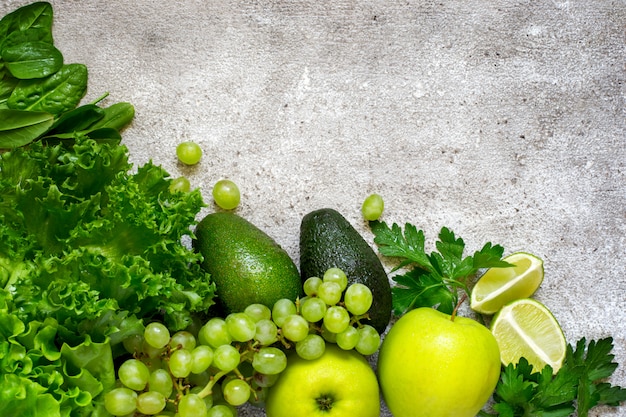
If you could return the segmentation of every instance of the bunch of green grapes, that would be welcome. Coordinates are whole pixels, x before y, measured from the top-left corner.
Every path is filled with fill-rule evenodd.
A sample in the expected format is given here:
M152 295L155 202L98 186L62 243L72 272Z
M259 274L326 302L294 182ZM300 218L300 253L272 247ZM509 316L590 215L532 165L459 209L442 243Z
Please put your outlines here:
M306 280L303 285L305 296L298 301L299 307L296 315L305 320L309 325L311 331L301 340L291 337L293 330L289 329L292 321L303 322L294 316L282 324L282 333L288 339L296 343L295 349L299 356L305 359L315 359L323 354L325 344L319 341L320 336L326 342L335 343L344 350L355 350L364 355L371 355L378 350L380 343L380 335L372 326L360 323L362 319L368 318L367 313L372 305L373 297L371 290L366 285L359 283L354 283L348 286L348 280L346 275L340 268L329 268L322 277L311 277Z
M326 343L335 343L344 350L356 350L366 356L376 352L380 344L380 334L371 326L361 323L372 303L372 293L366 285L356 283L349 286L345 272L331 267L322 278L314 277L305 280L303 287L306 296L297 300L281 299L270 308L261 304L252 304L242 312L232 313L224 318L215 317L208 320L195 334L190 331L178 331L172 335L165 325L155 321L147 325L143 335L126 339L123 344L132 357L124 361L117 370L117 386L104 395L104 406L114 416L203 417L236 417L237 407L247 403L262 407L269 390L287 365L287 353L293 351L302 358L312 360L324 354Z

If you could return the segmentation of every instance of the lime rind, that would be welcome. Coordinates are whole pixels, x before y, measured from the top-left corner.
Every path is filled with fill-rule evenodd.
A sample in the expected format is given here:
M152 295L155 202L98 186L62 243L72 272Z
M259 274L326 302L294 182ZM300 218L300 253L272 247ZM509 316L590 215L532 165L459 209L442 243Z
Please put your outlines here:
M483 274L473 288L470 298L470 308L482 314L495 314L506 304L515 300L529 297L535 293L543 281L544 271L542 259L525 252L516 252L502 259L514 265L513 267L501 268L491 268Z
M491 330L499 345L502 365L514 364L518 363L521 357L525 357L535 370L539 371L549 364L555 374L560 368L565 358L567 344L562 330L558 322L550 310L544 304L532 299L527 298L514 301L501 308L492 321Z

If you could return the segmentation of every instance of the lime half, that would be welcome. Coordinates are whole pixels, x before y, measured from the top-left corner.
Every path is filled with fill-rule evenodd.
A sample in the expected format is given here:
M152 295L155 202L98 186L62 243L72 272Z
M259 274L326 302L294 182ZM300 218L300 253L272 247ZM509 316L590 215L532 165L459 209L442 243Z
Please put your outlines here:
M535 300L527 298L514 301L504 306L495 316L491 325L491 330L498 343L502 362L505 366L511 363L516 364L522 356L526 358L535 371L541 371L548 363L552 368L554 374L560 369L566 354L566 340L558 322L546 306Z
M501 267L488 269L476 283L471 293L470 306L474 311L484 314L496 314L502 306L514 300L530 297L541 285L544 276L543 261L536 256L523 252L516 252L502 259L514 267Z

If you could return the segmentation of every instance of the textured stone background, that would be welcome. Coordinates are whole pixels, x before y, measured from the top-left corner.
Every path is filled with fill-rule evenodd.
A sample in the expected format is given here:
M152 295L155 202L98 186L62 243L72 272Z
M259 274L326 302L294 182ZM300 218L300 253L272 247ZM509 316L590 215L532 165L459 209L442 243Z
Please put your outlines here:
M68 62L86 63L91 73L87 102L109 91L108 103L127 100L136 106L136 121L123 133L135 164L152 160L164 166L173 176L186 175L211 205L210 188L219 178L231 178L241 186L243 200L238 212L266 231L297 259L300 217L314 209L331 206L342 212L370 241L371 235L360 217L359 206L367 194L378 191L386 200L386 222L411 222L424 230L431 243L442 226L448 226L464 239L470 252L489 241L503 245L508 253L524 249L545 259L545 280L536 297L552 309L570 342L613 335L619 368L612 381L626 386L626 207L626 46L626 1L620 0L431 1L427 0L239 1L55 0L55 41ZM205 156L198 166L185 167L176 163L175 146L184 140L198 141ZM593 416L626 416L626 405L618 409L597 409ZM0 0L2 15L28 2ZM242 410L241 416L263 416L262 411Z

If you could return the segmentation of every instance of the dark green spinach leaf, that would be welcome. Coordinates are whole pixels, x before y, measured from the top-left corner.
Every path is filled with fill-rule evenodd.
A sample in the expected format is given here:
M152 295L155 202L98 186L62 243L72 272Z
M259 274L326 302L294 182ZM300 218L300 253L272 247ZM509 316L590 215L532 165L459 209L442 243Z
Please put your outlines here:
M75 108L83 97L87 88L88 72L86 66L82 64L69 64L63 66L58 72L44 79L24 80L20 81L7 101L8 107L14 109L36 111L44 111L57 115Z
M47 2L36 2L24 6L4 16L0 21L0 41L7 37L10 33L18 31L25 31L31 28L41 28L51 30L53 19L53 10L51 4Z
M54 122L54 116L45 112L41 112L25 111L9 109L0 109L0 144L0 148L14 148L24 146L47 131Z
M135 110L133 105L127 102L120 102L103 109L104 113L104 117L90 127L93 129L100 128L112 128L120 130L129 124L132 120L134 118Z
M63 65L63 57L61 52L51 44L43 41L30 41L17 44L3 49L2 54L2 59L5 63L5 66L12 75L19 79L34 79L46 77L55 73L60 70Z

